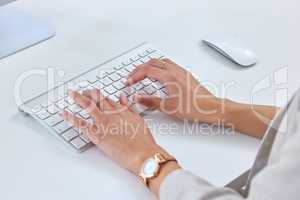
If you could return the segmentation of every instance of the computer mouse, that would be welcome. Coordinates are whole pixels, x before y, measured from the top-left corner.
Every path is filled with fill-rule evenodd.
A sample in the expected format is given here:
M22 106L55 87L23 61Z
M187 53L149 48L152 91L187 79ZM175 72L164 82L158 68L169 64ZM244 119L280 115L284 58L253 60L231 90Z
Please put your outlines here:
M233 62L241 66L247 67L255 65L257 62L257 57L255 53L239 38L235 36L213 35L209 35L211 36L206 36L202 41L207 45L215 50Z

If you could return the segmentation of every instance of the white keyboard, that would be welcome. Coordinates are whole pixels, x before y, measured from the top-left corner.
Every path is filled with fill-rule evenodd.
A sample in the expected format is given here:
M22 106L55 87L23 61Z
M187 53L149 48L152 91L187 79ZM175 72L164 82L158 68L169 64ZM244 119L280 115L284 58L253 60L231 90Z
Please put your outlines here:
M131 97L136 92L159 96L163 98L167 93L165 87L157 81L149 78L147 78L135 84L129 88L124 85L126 78L133 69L137 66L148 61L152 58L160 59L164 57L162 53L148 44L144 43L116 57L85 72L61 85L54 88L24 103L23 105L19 106L19 110L30 115L51 132L63 141L69 146L78 152L82 152L92 146L92 144L88 138L83 135L76 129L62 119L59 113L65 109L88 121L91 117L69 97L67 95L67 90L71 88L80 92L84 90L96 88L101 90L102 94L116 102L118 102L121 93L125 93L131 103L134 110L141 114L147 114L147 108L133 103Z

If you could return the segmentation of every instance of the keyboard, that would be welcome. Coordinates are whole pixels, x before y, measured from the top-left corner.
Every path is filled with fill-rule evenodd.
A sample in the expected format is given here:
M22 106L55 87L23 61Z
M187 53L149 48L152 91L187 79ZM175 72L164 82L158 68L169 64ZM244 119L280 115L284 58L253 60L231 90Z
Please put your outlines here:
M80 92L87 89L100 89L102 94L113 101L118 103L120 94L122 93L126 94L133 109L141 115L145 115L149 112L148 108L134 103L132 99L134 93L138 92L157 96L164 98L167 94L166 88L158 81L150 78L146 78L130 87L125 86L125 82L127 77L137 66L146 62L153 58L161 59L165 57L163 53L146 43L143 43L97 66L92 68L81 74L67 81L62 84L51 89L33 98L19 106L19 110L29 115L42 125L61 140L69 147L77 152L82 152L93 146L90 140L77 129L70 124L63 120L60 114L63 110L67 110L86 120L90 120L91 117L67 95L68 88Z

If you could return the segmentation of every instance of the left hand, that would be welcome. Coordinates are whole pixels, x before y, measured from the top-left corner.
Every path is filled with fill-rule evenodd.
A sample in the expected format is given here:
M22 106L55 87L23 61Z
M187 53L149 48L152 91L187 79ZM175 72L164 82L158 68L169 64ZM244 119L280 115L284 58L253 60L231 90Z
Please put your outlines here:
M88 122L78 117L67 111L64 111L62 115L64 119L78 128L91 139L90 140L100 149L123 167L138 175L141 166L144 160L152 156L156 153L161 153L168 156L167 152L157 145L151 133L142 117L131 109L128 105L128 101L124 94L120 99L120 104L115 103L101 95L100 91L96 89L84 91L83 94L74 91L70 91L69 94L79 106L83 108L92 117L92 122Z

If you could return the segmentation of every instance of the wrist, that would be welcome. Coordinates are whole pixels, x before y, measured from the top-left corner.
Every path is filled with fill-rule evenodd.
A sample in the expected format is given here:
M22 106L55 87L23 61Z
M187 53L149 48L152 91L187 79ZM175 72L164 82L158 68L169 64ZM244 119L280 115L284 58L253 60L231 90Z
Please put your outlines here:
M153 177L154 178L149 178L147 181L147 185L151 191L155 193L158 196L160 186L166 176L173 171L181 168L179 164L178 164L176 160L171 160L162 163L159 165L159 169L158 174ZM162 148L158 145L154 145L154 146L142 152L141 152L136 156L134 164L134 173L138 176L140 176L141 171L143 167L144 162L150 158L153 158L156 154L160 154L165 158L167 159L174 158L169 154Z
M133 160L132 165L133 170L132 170L134 174L138 176L140 172L142 166L145 160L149 158L154 156L155 154L159 153L165 156L169 156L169 154L162 148L158 145L156 144L152 146L144 149L144 150L138 152Z
M224 109L225 109L224 105L227 100L225 99L218 98L214 96L211 96L207 97L201 97L196 100L196 110L194 118L198 121L211 124L220 122L225 120Z

